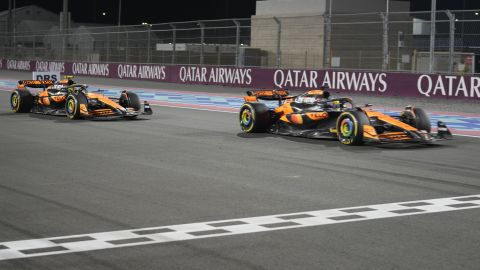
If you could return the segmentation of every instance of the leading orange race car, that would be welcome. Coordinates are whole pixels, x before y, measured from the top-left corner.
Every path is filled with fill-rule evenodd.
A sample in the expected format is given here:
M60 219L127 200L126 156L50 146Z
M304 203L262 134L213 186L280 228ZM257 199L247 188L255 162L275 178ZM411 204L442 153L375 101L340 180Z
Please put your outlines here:
M431 125L428 116L423 109L408 106L397 116L392 116L373 110L370 104L360 107L356 107L351 98L346 97L331 99L329 92L323 89L309 91L297 96L290 96L287 90L258 90L248 91L244 99L245 103L241 106L239 116L240 126L244 133L263 132L268 132L281 135L288 135L312 138L336 138L342 143L348 145L360 145L366 142L382 143L393 142L412 142L429 143L440 140L452 138L452 134L443 122L438 121L436 134L431 133ZM278 100L278 106L271 108L265 104L262 100Z

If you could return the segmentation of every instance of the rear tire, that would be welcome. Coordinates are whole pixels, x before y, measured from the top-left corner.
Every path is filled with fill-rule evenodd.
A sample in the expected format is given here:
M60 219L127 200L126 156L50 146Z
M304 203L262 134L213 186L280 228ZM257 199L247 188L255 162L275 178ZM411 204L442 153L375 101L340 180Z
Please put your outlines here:
M15 90L11 95L10 102L11 108L13 112L18 113L26 113L30 112L33 107L34 99L33 95L27 90Z
M68 118L73 119L71 120L80 119L81 117L81 106L82 104L86 106L87 107L88 106L88 102L86 97L83 93L80 93L76 94L71 94L67 97L65 105L65 110Z
M363 136L364 131L363 129L363 125L369 125L369 120L365 113L360 111L348 111L342 113L337 119L336 127L337 131L337 136L339 140L342 144L349 145L361 145L364 143Z
M119 105L125 108L132 108L136 111L142 110L141 109L141 105L140 100L137 94L133 92L127 91L125 91L125 92L121 94L119 101Z
M269 127L271 125L270 114L268 107L262 103L244 103L240 110L239 116L240 126L243 132L248 133L261 132L265 132Z

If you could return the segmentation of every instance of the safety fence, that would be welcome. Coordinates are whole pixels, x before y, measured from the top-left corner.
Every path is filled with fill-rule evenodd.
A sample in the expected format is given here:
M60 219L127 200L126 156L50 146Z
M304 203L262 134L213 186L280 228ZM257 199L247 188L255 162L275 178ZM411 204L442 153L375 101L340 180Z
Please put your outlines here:
M432 32L431 12L405 12L345 14L278 17L254 16L248 19L239 19L138 25L128 26L94 27L74 26L65 31L54 25L47 29L33 31L21 23L13 31L0 33L0 58L11 59L69 61L104 63L182 64L248 67L302 68L341 68L371 70L424 72L428 71L464 74L480 73L480 57L475 56L480 53L480 10L462 11L437 11L435 18L435 26Z

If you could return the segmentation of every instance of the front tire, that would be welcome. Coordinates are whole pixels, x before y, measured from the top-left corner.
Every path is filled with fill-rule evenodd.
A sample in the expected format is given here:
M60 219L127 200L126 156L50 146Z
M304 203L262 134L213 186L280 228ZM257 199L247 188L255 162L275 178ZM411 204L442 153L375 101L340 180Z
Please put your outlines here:
M431 125L430 120L427 114L423 109L419 108L414 108L413 111L415 115L413 126L419 130L424 130L430 133L431 131Z
M240 126L243 132L248 133L261 132L265 132L271 124L270 118L270 114L268 108L265 104L261 103L246 103L241 106L239 116Z
M142 110L141 109L141 105L140 100L137 94L133 92L127 91L126 91L122 93L119 100L119 105L125 108L132 108L136 111Z
M348 111L342 113L337 119L336 127L337 129L337 136L339 140L342 144L349 145L361 145L364 143L363 136L364 131L363 129L363 125L369 125L369 120L365 113L360 111Z
M10 103L12 111L16 113L26 113L30 112L33 107L34 102L34 98L32 94L27 90L15 90L11 95L10 99Z
M424 130L430 133L431 131L431 124L429 118L427 114L423 109L419 108L415 108L411 109L412 108L408 109L407 109L402 113L401 118L402 122L403 122L419 130Z
M88 106L88 102L86 96L82 93L78 93L80 94L71 94L67 97L65 105L65 110L68 118L73 119L71 120L80 119L81 117L81 107L82 103L86 108Z

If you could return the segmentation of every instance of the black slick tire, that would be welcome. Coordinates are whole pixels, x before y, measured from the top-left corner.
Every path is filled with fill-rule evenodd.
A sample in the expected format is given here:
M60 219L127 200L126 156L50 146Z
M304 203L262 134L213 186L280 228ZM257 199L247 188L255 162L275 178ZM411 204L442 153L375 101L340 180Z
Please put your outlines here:
M68 95L65 105L65 111L67 115L67 117L73 120L82 118L81 117L81 106L82 104L86 106L87 107L88 106L88 102L86 97L83 93L73 94L75 93Z
M363 125L369 125L369 120L365 113L361 111L346 111L341 114L337 119L336 126L337 132L337 136L339 140L342 144L349 145L360 145L364 144L364 140L363 135L364 130Z
M269 127L271 123L270 118L270 113L268 108L265 104L261 103L244 103L240 110L239 116L240 126L243 132L248 133L252 133L265 132Z
M423 109L419 108L413 108L413 111L415 115L412 125L419 130L424 130L430 133L431 131L431 124L429 118L427 114Z
M26 113L30 112L33 107L34 102L34 98L32 94L27 90L18 90L18 89L13 92L12 93L10 99L10 103L12 111L16 113Z
M119 100L119 105L125 108L132 108L136 111L142 110L141 109L141 105L140 100L137 94L133 92L127 91L126 91L122 93Z

